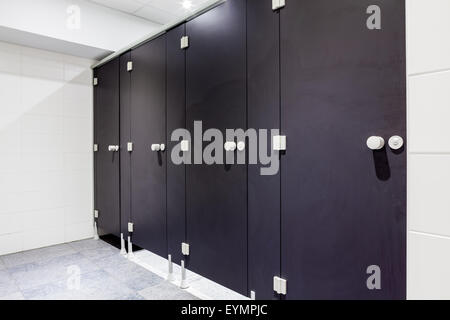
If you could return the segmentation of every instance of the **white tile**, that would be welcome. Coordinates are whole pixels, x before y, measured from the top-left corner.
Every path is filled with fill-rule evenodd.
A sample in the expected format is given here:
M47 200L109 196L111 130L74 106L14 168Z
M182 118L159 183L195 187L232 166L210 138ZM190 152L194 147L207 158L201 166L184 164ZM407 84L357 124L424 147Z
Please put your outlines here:
M17 164L20 160L20 155L18 152L4 153L0 152L0 174L2 173L6 173L15 172L16 170Z
M23 170L40 170L44 171L55 170L55 171L63 169L63 153L58 150L54 152L44 152L40 150L37 152L22 152L20 155L20 162L19 167Z
M450 152L450 127L447 120L450 119L450 71L442 73L411 77L409 79L409 113L408 117L409 121L409 144L410 152Z
M88 221L92 222L93 218L93 205L91 202L91 205L86 206L76 205L64 207L65 225L71 225L81 223Z
M0 214L0 235L3 235L17 233L23 231L23 225L25 220L25 214L23 213L12 213L8 214Z
M21 62L20 58L21 54L21 48L22 47L3 42L0 42L0 73L20 74L21 68Z
M22 251L23 249L23 237L21 233L16 233L12 234L0 235L0 255L4 255L16 252Z
M21 124L21 132L24 134L30 134L28 133L35 134L35 133L42 134L49 134L57 136L62 136L62 117L57 115L24 115L20 118Z
M93 131L93 125L91 119L87 118L74 118L64 117L63 122L63 151L70 153L88 153L92 151Z
M63 155L64 163L64 169L69 170L81 170L86 171L88 170L93 171L93 152L88 152L90 153L66 153Z
M92 204L93 198L93 178L90 172L76 171L71 174L67 174L65 180L66 182L63 189L64 197L64 206L75 206L88 207Z
M88 220L88 221L80 223L68 225L65 226L65 242L78 241L76 240L88 239L93 237L93 222L92 220Z
M25 133L27 132L21 134L21 151L24 153L56 153L62 149L63 136L61 134L43 133Z
M21 83L21 89L23 93L22 98L22 105L21 109L28 114L41 114L57 116L58 115L62 115L62 103L64 82L39 78L23 77Z
M64 224L64 211L62 207L57 209L49 209L36 211L32 211L24 213L25 215L25 220L23 226L24 231L30 230L49 229L54 229L61 228Z
M22 111L21 106L21 79L19 74L4 73L0 71L0 95L2 102L0 105L0 115L15 114L21 114ZM0 128L4 126L3 121L0 124ZM1 47L0 49L0 62L1 60Z
M0 154L5 154L18 153L20 150L20 126L18 122L13 122L8 125L0 128Z
M56 53L32 48L26 47L22 47L22 59L21 63L22 69L22 75L28 77L43 79L54 80L60 81L64 79L64 74L63 55Z
M64 56L64 80L69 83L75 83L87 85L92 87L92 82L93 72L91 68L95 61L88 59L81 58L69 56Z
M446 0L431 0L427 1L419 0L408 0L408 16L408 37L408 70L409 74L418 73L450 68L450 43L447 39L450 31L450 21L448 18L448 12L450 12L450 1Z
M408 236L408 299L450 299L450 278L447 271L450 270L450 256L448 253L450 250L450 239L441 237L434 237L426 235L416 234L410 232Z
M79 117L92 118L93 104L93 91L92 86L83 84L73 83L69 83L64 86L63 93L63 116L72 116Z
M47 228L35 229L26 231L23 235L23 244L24 250L29 250L59 244L64 242L64 228L60 226L57 228Z
M411 230L450 236L450 203L448 193L450 189L450 155L409 155L409 172L408 217L409 229Z

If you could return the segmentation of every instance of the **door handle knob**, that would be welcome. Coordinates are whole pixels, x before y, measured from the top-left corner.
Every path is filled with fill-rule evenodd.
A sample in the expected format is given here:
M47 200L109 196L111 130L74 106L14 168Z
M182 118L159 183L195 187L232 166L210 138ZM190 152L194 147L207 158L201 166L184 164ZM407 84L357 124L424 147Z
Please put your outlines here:
M111 152L118 152L119 150L119 146L117 145L109 145L108 147L108 151Z
M398 136L392 136L389 140L388 145L389 143L389 147L393 150L398 150L402 148L404 144L404 141L402 137Z
M225 142L224 147L225 151L230 152L232 152L236 150L237 146L235 142Z
M161 151L160 150L161 148L159 144L152 144L151 146L151 150L155 152Z
M161 151L165 151L166 147L165 144L152 144L151 146L151 150L155 152Z
M240 151L244 151L246 147L246 146L245 142L241 141L237 143L237 150Z
M367 145L370 150L380 150L385 146L385 142L383 138L378 136L372 136L367 139Z

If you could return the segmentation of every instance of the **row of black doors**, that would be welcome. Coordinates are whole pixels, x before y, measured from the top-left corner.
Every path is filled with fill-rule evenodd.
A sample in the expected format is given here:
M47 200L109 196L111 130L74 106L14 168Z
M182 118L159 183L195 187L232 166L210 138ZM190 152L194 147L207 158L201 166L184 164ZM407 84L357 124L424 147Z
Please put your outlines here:
M127 222L134 222L133 243L164 257L171 254L175 262L186 261L188 268L245 295L255 292L257 299L287 298L292 299L404 299L406 290L406 158L404 150L394 152L388 148L373 152L364 144L369 136L406 136L404 1L380 0L286 0L285 7L273 11L272 0L229 0L223 4L181 25L96 69L95 74L99 82L95 90L95 138L100 150L96 154L96 207L99 211L99 227L103 233L127 234ZM172 130L187 127L193 136L194 121L202 121L203 129L278 129L288 138L287 150L279 153L280 171L271 177L260 175L261 165L175 165L170 158L171 150L178 142L169 141ZM280 296L274 292L273 276L287 280L287 295ZM374 3L380 10L381 28L368 28ZM181 254L181 242L190 244L190 254L186 257ZM180 38L189 35L189 48L180 49ZM165 151L151 151L151 144L165 144ZM120 152L108 152L109 145L120 145ZM380 280L382 285L369 286L370 279ZM132 61L132 71L127 71L128 61ZM380 271L371 279L372 270Z

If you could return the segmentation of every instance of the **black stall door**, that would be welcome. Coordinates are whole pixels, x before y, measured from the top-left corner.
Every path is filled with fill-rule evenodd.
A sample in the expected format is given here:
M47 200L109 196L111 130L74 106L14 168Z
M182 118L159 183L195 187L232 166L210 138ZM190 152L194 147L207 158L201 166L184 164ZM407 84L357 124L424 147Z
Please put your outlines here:
M248 128L272 130L280 128L280 91L279 42L279 13L272 10L272 0L247 0L247 27L248 95ZM276 299L280 297L273 291L273 276L280 276L281 269L280 262L280 176L279 171L272 175L261 175L261 169L267 165L249 165L248 170L248 259L249 291L254 291L256 299ZM272 152L270 136L268 132L267 151Z
M194 121L202 121L204 130L215 128L225 132L226 128L246 128L246 33L245 1L231 0L186 23L186 32L189 37L190 46L186 52L186 74L187 126L192 134ZM187 237L190 247L189 268L202 275L243 294L247 294L247 178L245 165L202 165L187 165L186 209L187 213Z
M391 136L406 136L405 83L405 1L379 0L296 0L287 2L281 12L281 99L282 131L287 137L287 152L282 158L281 194L282 198L282 276L288 280L287 299L405 299L406 286L406 150L394 151L388 146L378 151L369 150L365 143L369 136L382 136L387 142ZM380 283L369 278L375 270L379 276ZM380 25L376 19L381 16Z
M167 149L163 151L152 151L151 146L154 144L167 146L166 139L166 76L166 45L165 36L161 36L131 51L131 59L133 63L131 74L131 137L133 144L133 150L131 156L131 214L134 225L133 242L137 245L163 257L167 257L166 216L166 157Z
M119 145L119 60L115 59L96 69L94 72L99 84L94 87L95 95L95 137L98 148L95 157L96 201L95 199L96 208L99 212L98 225L100 235L111 235L120 236L120 161L119 152L113 148Z
M185 59L186 51L180 49L180 40L185 34L185 23L167 32L167 40L167 133L169 152L171 153L178 141L171 141L171 136L174 130L186 127L186 112ZM168 154L167 171L167 222L168 244L168 254L170 254L174 262L179 264L183 258L181 251L181 244L186 241L186 208L185 210L186 169L184 164L176 164L170 160L170 154Z

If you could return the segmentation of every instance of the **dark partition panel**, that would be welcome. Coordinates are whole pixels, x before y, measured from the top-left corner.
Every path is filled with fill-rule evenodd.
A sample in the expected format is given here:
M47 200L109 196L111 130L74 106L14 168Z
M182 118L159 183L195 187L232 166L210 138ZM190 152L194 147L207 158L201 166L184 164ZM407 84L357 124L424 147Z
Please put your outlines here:
M132 141L131 136L131 74L127 69L127 65L128 61L131 61L131 53L127 52L120 57L120 160L121 164L120 168L121 186L121 231L126 239L128 235L128 222L132 221L131 218L131 152L128 151L128 143Z
M405 18L404 1L376 0L298 0L286 2L286 7L281 10L281 47L282 129L287 138L287 150L282 163L282 276L288 280L288 299L404 299L406 287L406 150L394 151L387 146L381 150L373 152L365 145L368 136L381 136L387 141L393 135L405 136ZM381 29L368 28L366 22L369 17L367 8L376 3L381 10ZM369 266L378 266L381 271L381 288L369 290L367 280L374 269Z
M168 151L169 153L178 142L171 142L171 135L174 130L186 127L185 70L185 50L180 49L180 40L185 34L185 25L183 24L174 29L169 31L166 36L167 46L167 129ZM181 251L181 243L186 241L186 232L185 189L185 178L186 170L184 165L177 165L172 162L168 152L167 171L167 221L168 243L168 253L171 255L174 262L179 263L183 258Z
M246 36L245 1L237 0L231 0L185 24L190 41L190 46L186 52L187 118L188 127L192 133L194 121L203 121L203 129L216 128L223 131L227 128L246 128ZM247 294L247 187L246 165L205 165L187 165L187 234L190 247L189 268L217 282L241 293Z
M153 144L166 145L166 62L166 45L165 36L161 36L131 51L133 69L131 73L131 135L134 145L131 162L131 200L132 216L134 225L133 242L137 245L164 257L167 257L166 216L166 151L152 151L151 147Z
M95 71L99 84L95 86L96 110L96 135L98 147L98 151L96 154L96 177L97 183L96 204L96 208L99 212L98 226L100 235L112 234L118 236L120 235L120 162L119 153L109 148L119 145L119 60L115 59L100 67Z
M256 129L280 129L279 32L279 13L272 10L272 0L247 0L247 16L248 98L248 127ZM273 175L261 175L262 165L250 165L248 169L248 236L249 290L254 291L257 299L276 299L280 297L273 291L273 276L280 276L280 172ZM271 140L269 137L267 149L271 153Z

